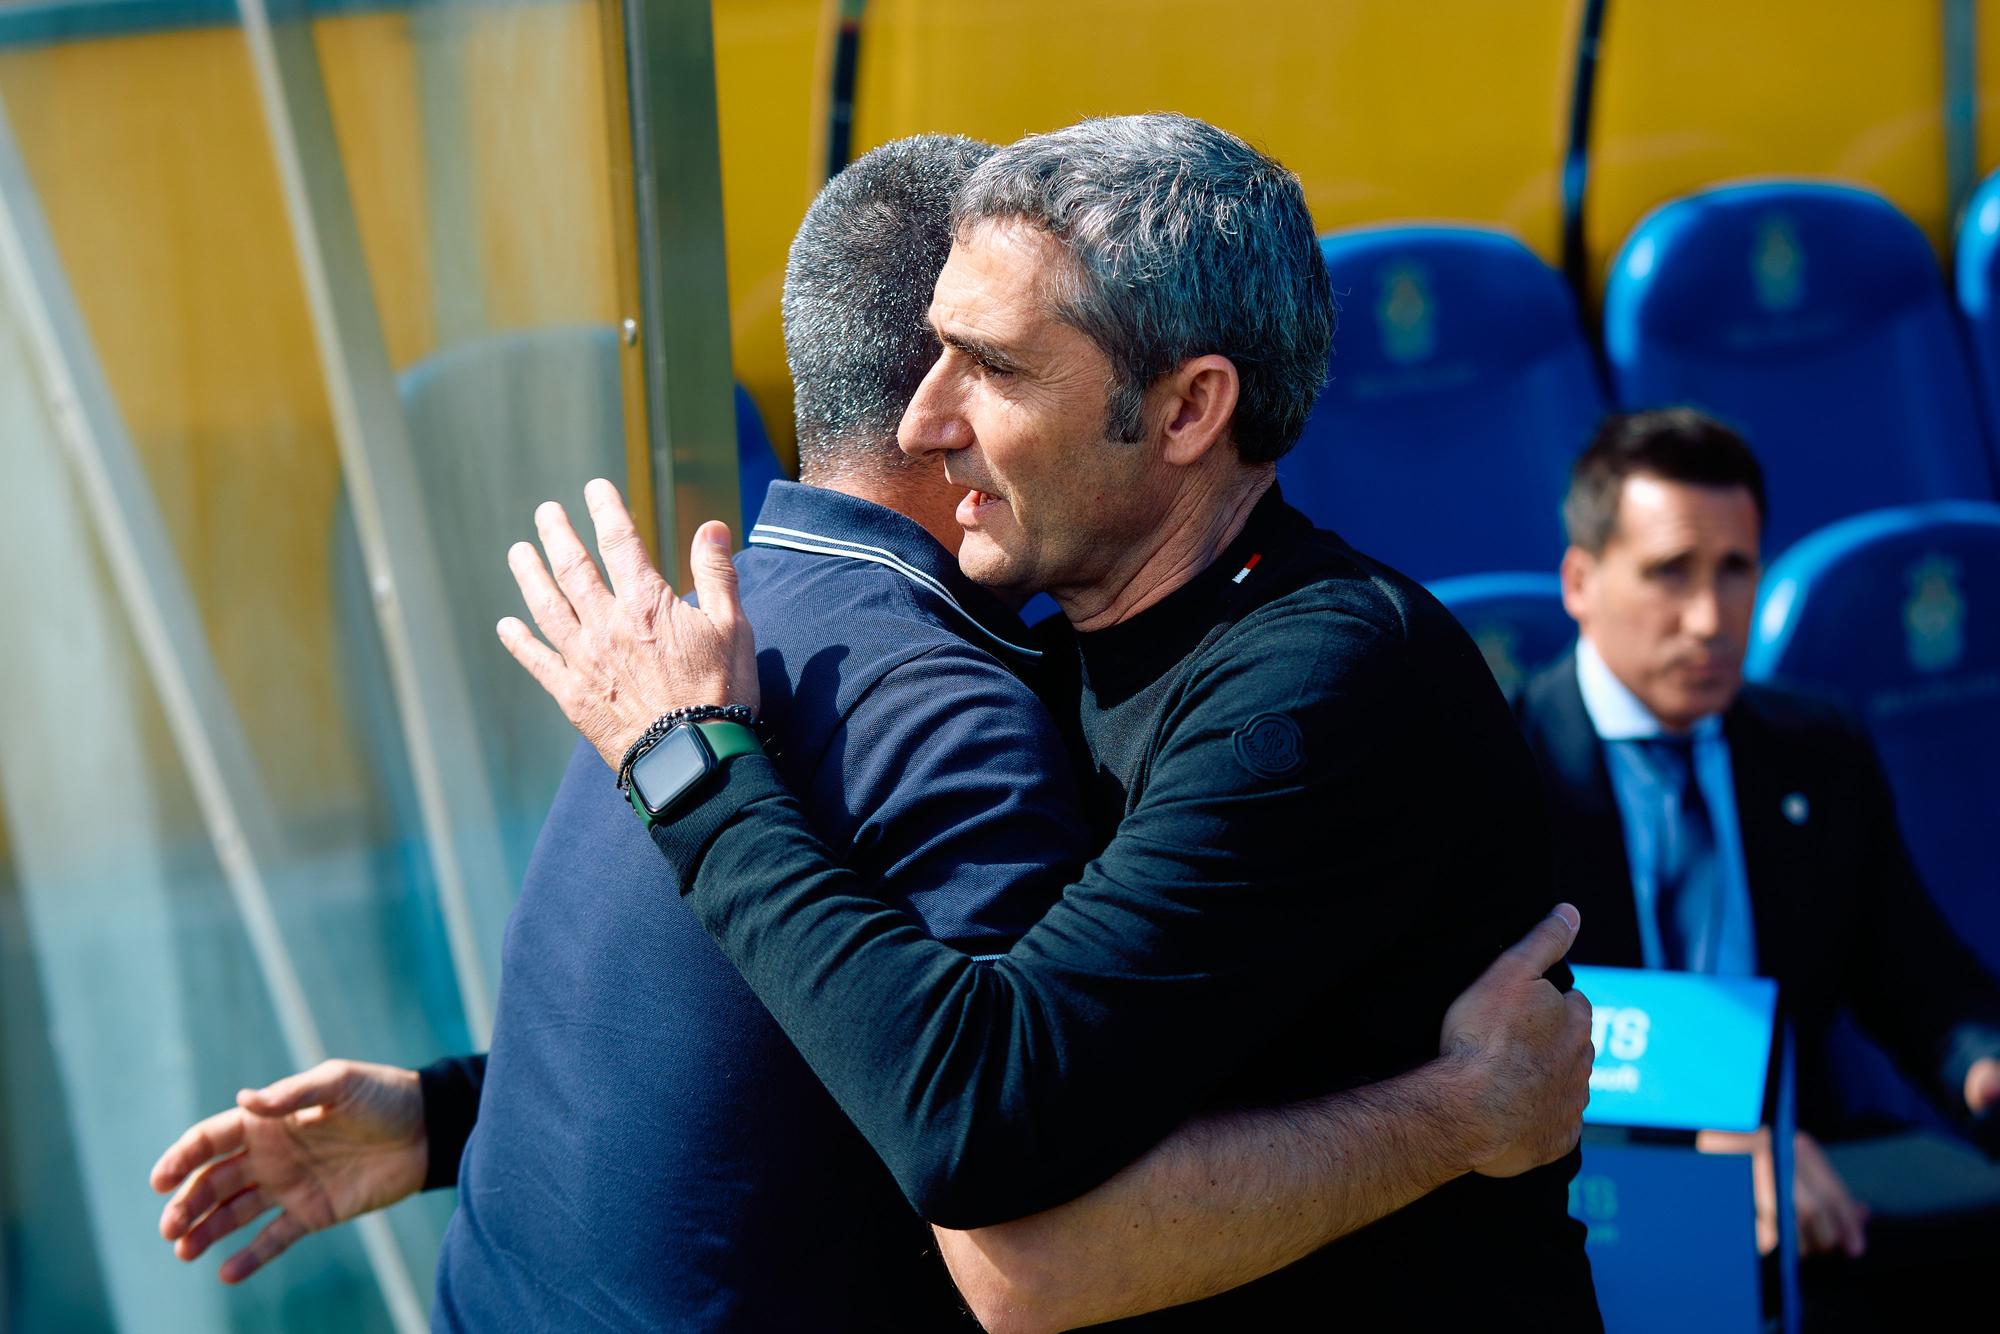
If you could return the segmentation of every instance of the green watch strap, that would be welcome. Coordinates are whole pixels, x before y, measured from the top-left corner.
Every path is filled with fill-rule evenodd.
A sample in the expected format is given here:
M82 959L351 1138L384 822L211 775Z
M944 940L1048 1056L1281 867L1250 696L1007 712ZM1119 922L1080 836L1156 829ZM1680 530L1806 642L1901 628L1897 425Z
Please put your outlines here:
M628 784L625 795L628 803L641 820L643 826L649 831L653 828L656 822L654 815L645 805L635 784Z
M737 756L760 752L762 748L754 729L741 723L725 720L703 720L693 724L702 734L716 760L720 762Z

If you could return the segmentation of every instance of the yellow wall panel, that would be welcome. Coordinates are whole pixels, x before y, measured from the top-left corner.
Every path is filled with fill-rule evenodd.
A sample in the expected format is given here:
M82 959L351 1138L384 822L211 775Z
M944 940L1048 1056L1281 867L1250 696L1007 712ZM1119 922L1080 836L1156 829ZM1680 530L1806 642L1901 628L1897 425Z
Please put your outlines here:
M1633 223L1663 202L1715 182L1757 175L1819 175L1868 186L1888 196L1941 244L1947 228L1942 98L1944 64L1940 5L1852 0L1619 0L1610 6L1602 45L1585 221L1591 272L1600 280Z
M1321 229L1395 219L1458 219L1505 225L1546 257L1554 257L1560 240L1559 189L1580 0L1350 0L1280 0L1231 12L1205 0L1026 0L1002 6L942 5L919 0L872 0L865 13L856 112L856 151L917 130L950 130L1001 142L1093 115L1171 109L1206 118L1259 144L1299 173Z
M384 11L318 20L313 31L342 160L391 365L401 371L436 349L437 331L426 232L427 193L417 80L409 14Z
M2000 14L1994 14L1992 6L1986 6L1975 26L1975 78L1977 87L1975 118L1977 169L1981 177L2000 166Z
M358 774L342 728L328 568L338 465L307 310L245 43L234 29L204 29L0 52L0 91L72 288L193 589L222 674L280 803L308 807L330 792L357 792Z
M727 231L732 347L737 376L756 400L779 456L789 461L795 456L790 382L784 360L779 306L786 253L804 211L822 183L827 145L825 94L838 0L716 0L712 7L725 224Z
M596 6L586 0L471 10L465 62L474 199L489 328L507 330L582 322L612 323L626 315L617 287L610 203L612 193L606 131L605 59Z

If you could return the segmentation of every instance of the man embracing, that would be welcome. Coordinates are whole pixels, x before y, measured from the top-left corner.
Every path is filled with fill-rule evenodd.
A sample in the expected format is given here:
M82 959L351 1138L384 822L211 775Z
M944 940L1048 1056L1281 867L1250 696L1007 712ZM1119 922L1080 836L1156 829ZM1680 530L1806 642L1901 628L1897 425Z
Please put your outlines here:
M1109 842L1053 908L1000 959L976 960L931 939L826 853L769 761L750 747L707 740L759 700L752 631L736 600L724 529L706 526L691 561L702 606L676 600L624 558L619 598L652 598L657 616L586 607L587 627L551 652L510 620L501 635L611 764L671 755L639 789L645 818L690 907L927 1218L970 1229L1044 1211L1101 1183L1196 1111L1277 1104L1381 1080L1433 1060L1446 1007L1484 964L1545 912L1552 871L1534 764L1470 639L1419 586L1316 529L1277 493L1274 463L1297 439L1324 374L1333 321L1331 296L1297 178L1230 134L1181 116L1095 120L1003 148L972 172L953 205L954 245L934 294L930 319L943 347L901 424L905 453L938 456L956 486L964 573L1002 593L1049 592L1068 624L1049 652L1074 674L1063 713L1090 756L1086 814ZM1591 1329L1599 1326L1579 1228L1564 1213L1574 1155L1540 1169L1502 1153L1412 1205L1229 1294L1195 1287L1148 1328L1426 1327L1461 1320L1512 1328ZM1005 1316L1010 1278L1000 1261L983 1307L980 1254L946 1253L982 1316Z

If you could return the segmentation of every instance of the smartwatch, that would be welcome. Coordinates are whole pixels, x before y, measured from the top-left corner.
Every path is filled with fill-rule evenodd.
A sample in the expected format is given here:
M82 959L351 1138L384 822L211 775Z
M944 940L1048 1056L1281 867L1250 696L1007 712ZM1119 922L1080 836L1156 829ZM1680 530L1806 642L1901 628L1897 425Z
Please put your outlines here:
M719 719L677 723L631 762L627 797L648 830L671 816L672 811L705 786L707 779L729 759L761 749L755 731L741 723Z

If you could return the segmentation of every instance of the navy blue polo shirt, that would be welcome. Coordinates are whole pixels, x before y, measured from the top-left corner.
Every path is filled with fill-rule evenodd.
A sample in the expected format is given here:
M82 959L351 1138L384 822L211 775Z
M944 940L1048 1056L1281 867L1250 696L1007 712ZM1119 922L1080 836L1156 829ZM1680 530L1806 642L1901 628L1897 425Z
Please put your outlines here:
M547 819L506 934L498 1012L475 1124L459 1166L459 1203L440 1253L434 1325L461 1330L615 1328L778 1331L942 1328L956 1307L929 1238L884 1168L679 898L680 888L593 749L579 744ZM1040 916L1089 852L1068 753L1022 675L1035 660L1017 617L961 575L952 557L915 523L888 509L825 489L774 483L738 565L746 608L757 628L763 711L779 746L776 761L821 841L888 901L912 909L930 935L973 954L1001 953Z

